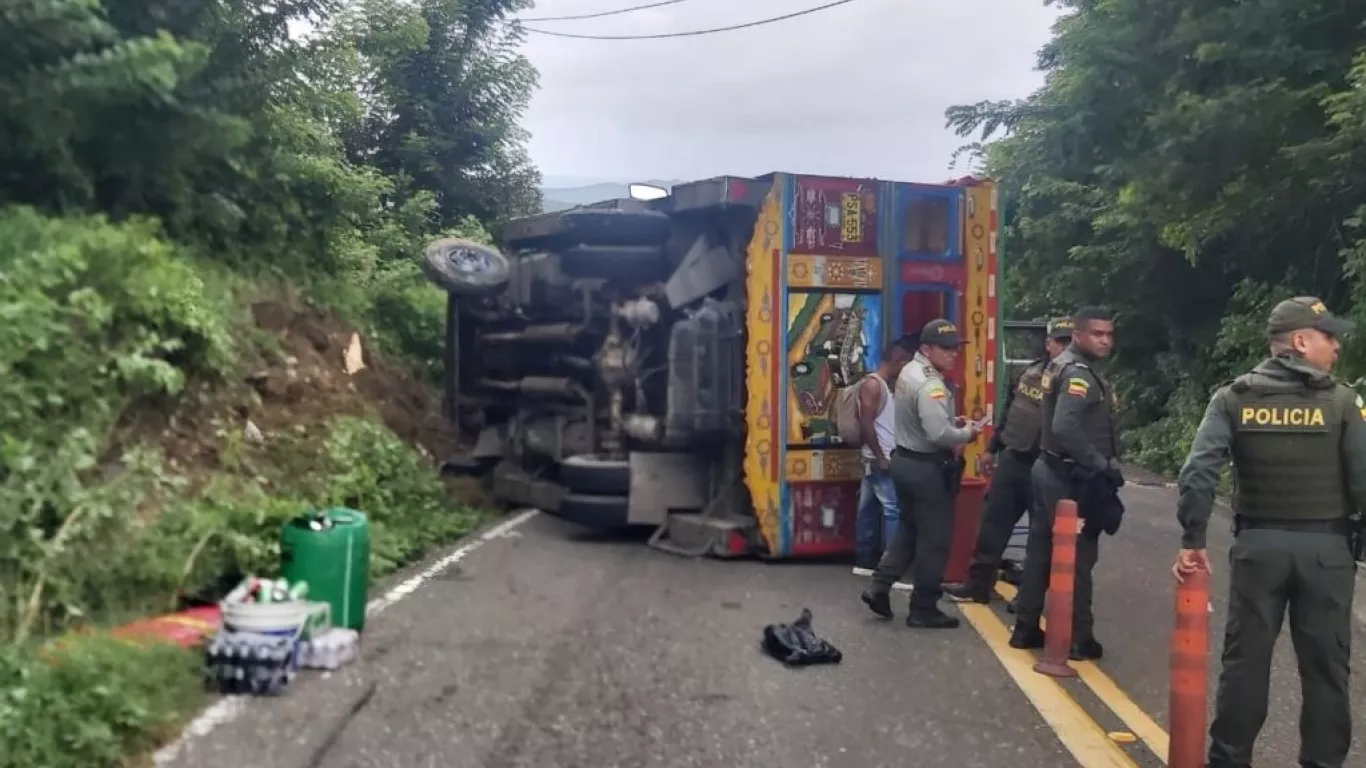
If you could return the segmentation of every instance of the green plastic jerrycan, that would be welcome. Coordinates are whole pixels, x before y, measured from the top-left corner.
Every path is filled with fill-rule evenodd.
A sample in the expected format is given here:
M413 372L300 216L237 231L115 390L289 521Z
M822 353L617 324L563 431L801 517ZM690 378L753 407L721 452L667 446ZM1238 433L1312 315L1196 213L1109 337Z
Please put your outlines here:
M330 604L332 622L335 626L362 631L365 625L367 596L369 580L370 532L366 516L359 511L338 507L297 517L286 524L281 533L282 576L291 583L303 581L308 584L307 599Z

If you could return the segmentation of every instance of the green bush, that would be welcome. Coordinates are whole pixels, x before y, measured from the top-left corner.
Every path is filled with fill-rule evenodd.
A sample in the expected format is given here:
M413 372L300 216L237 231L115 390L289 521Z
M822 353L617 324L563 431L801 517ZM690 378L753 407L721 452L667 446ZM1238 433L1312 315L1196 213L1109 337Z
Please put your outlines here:
M415 280L409 284L388 286L374 296L373 322L387 348L394 349L404 356L424 378L431 382L439 381L444 369L444 354L447 294L433 285Z
M327 505L344 505L366 512L372 525L372 576L382 576L424 555L434 547L471 530L480 520L478 512L454 503L447 489L432 468L431 462L421 456L388 429L374 422L352 418L343 418L336 421L325 446L330 471L320 492L320 501Z
M73 622L112 622L171 609L178 592L212 593L245 574L274 575L279 569L279 530L286 521L309 510L344 504L367 513L372 527L372 576L382 577L474 528L481 520L480 513L455 502L429 462L380 423L349 417L331 422L320 442L281 434L273 452L290 455L290 467L274 480L220 473L190 499L180 495L181 480L166 473L158 455L142 452L130 454L128 471L118 480L87 491L81 507L92 519L78 530L99 534L67 537L60 547L48 547L25 573L28 578L0 580L0 586L26 605L39 575L44 579L33 624L36 635L54 632ZM158 511L144 519L114 511L154 506ZM93 556L100 550L117 550L118 558ZM13 629L21 617L12 616L0 626ZM0 620L9 611L0 603Z
M52 218L22 206L0 210L0 403L0 458L9 473L0 485L0 631L19 639L56 621L82 618L86 609L63 574L66 563L80 563L128 525L147 489L139 484L160 481L159 475L125 471L119 463L101 465L109 431L134 398L178 394L189 376L215 376L228 370L237 355L231 333L234 313L228 296L212 291L191 262L181 259L149 221L113 224L101 217Z
M174 735L188 714L204 700L199 655L170 644L135 645L98 633L71 637L43 658L26 646L0 646L0 744L0 768L110 768L124 764L128 755L143 753Z
M370 286L370 304L367 323L379 337L381 345L409 361L428 381L438 382L444 368L443 362L447 305L447 293L426 279L418 266L425 243L415 235L405 240L397 237L389 238L389 257L384 267L376 272ZM455 227L441 233L441 237L460 237L491 245L494 239L477 219L468 216ZM394 250L401 245L407 252Z
M54 445L74 425L97 428L109 424L131 396L179 393L188 374L223 372L235 358L228 297L212 293L191 264L178 258L173 247L159 237L155 225L143 220L114 225L99 217L51 218L23 206L0 210L0 392L0 432L8 439L4 458L11 467L25 462L22 444L45 440Z

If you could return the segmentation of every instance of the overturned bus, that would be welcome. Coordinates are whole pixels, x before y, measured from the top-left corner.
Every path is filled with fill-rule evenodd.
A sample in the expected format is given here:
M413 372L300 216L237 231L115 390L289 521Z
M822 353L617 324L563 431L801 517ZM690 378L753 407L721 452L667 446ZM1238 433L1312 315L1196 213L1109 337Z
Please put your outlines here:
M776 173L758 178L720 177L603 202L511 221L502 232L500 251L454 240L435 241L426 252L426 273L449 292L446 374L446 410L473 447L446 469L485 476L496 498L510 505L530 506L588 527L655 526L652 544L675 552L724 556L754 553L776 558L852 553L861 464L858 449L841 444L833 421L838 391L877 366L887 342L937 317L948 317L965 329L967 345L951 378L963 416L979 418L993 409L1003 377L998 192L993 181L970 177L939 185ZM953 563L966 562L985 485L980 458L990 434L968 445Z

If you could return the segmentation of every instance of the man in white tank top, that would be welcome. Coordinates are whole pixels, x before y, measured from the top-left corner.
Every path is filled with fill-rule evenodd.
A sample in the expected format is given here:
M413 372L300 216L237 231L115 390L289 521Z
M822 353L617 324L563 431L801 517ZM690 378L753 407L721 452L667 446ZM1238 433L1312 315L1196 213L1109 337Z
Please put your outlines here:
M894 424L894 409L891 383L895 382L903 367L916 354L911 337L902 336L887 346L877 369L858 383L858 420L861 436L864 477L860 490L856 520L856 553L855 574L867 576L877 567L883 548L893 540L900 517L895 490L889 474L890 456L895 447Z

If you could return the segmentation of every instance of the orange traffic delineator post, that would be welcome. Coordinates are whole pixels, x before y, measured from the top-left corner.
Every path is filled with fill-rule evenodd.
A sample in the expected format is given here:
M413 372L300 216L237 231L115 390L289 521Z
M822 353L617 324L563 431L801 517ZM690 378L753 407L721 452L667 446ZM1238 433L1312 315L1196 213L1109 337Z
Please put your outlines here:
M1209 573L1201 569L1186 575L1176 590L1174 628L1171 640L1169 716L1168 728L1170 736L1169 768L1204 768L1207 706L1207 664L1209 629Z
M1047 627L1043 657L1034 667L1035 672L1055 677L1073 678L1079 674L1068 664L1071 648L1077 538L1078 534L1078 509L1075 500L1063 499L1055 505L1052 533L1051 571L1047 599Z

